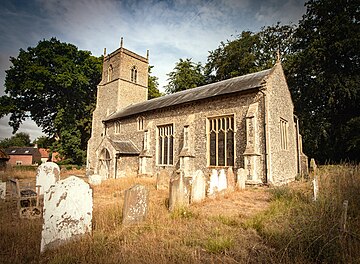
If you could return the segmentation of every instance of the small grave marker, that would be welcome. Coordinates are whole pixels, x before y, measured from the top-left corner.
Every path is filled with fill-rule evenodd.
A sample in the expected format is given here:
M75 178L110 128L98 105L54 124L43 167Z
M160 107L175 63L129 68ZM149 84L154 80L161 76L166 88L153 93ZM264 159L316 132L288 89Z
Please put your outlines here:
M204 175L202 171L201 170L197 170L193 178L192 185L191 198L191 202L199 202L205 199L206 191L206 183Z
M148 208L148 191L145 186L144 186L138 184L125 191L125 196L123 210L123 218L122 223L125 225L134 224L138 223L146 219Z
M0 182L0 199L5 199L6 195L6 182Z

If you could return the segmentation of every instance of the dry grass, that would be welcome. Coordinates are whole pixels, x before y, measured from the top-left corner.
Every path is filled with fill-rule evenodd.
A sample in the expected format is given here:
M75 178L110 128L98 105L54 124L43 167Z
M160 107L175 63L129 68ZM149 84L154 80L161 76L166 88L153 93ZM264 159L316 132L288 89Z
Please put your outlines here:
M131 178L105 181L102 185L93 187L94 200L93 223L93 230L92 234L70 242L56 249L39 254L40 246L41 220L19 220L16 215L14 201L0 201L0 263L7 263L313 263L318 262L331 263L355 263L359 258L357 240L351 237L359 234L359 213L358 208L360 181L359 167L327 167L319 171L321 181L320 190L320 200L315 204L311 198L311 182L298 182L285 187L269 189L263 188L249 189L245 191L231 193L177 210L171 213L166 208L168 192L155 190L155 178ZM138 183L145 185L150 190L149 209L147 220L140 224L132 226L122 226L122 208L125 190ZM349 200L349 233L340 236L338 229L342 202L345 198ZM22 176L22 179L35 179L34 175ZM76 170L76 175L84 175L83 171Z

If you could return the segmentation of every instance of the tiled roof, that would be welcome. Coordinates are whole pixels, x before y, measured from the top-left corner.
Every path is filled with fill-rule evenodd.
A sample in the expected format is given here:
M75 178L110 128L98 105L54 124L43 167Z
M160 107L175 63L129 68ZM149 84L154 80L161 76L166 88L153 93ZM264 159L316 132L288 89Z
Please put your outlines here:
M109 121L153 110L195 101L222 95L249 90L252 89L262 87L267 76L271 73L272 69L268 69L262 71L241 76L218 82L183 91L168 95L131 105L107 117L104 121Z
M119 154L132 155L139 155L140 153L140 152L136 146L130 141L116 141L110 140L110 142L115 149Z
M39 155L39 153L38 148L30 147L10 147L6 149L5 148L5 152L9 155Z

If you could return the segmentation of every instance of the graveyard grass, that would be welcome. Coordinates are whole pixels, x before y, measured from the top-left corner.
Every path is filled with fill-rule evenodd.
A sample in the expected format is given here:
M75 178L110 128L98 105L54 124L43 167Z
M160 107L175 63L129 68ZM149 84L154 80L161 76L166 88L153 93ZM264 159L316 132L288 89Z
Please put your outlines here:
M169 212L166 208L168 191L155 190L155 178L131 178L104 181L100 186L93 187L94 200L93 223L93 231L91 235L86 235L40 255L41 220L21 220L16 217L16 204L12 201L0 201L0 263L191 263L360 263L360 165L342 165L334 166L329 165L318 168L319 186L319 199L313 202L311 179L297 181L288 185L279 187L261 187L228 193L212 199L208 198L203 202ZM149 190L149 210L146 222L131 226L122 226L122 208L125 190L137 183L145 185ZM9 170L6 176L1 174L2 180L16 176L24 180L35 179L35 171L25 171ZM348 199L348 207L345 231L340 228L343 217L343 201ZM61 179L71 174L84 175L84 171L74 169L73 171L61 171Z

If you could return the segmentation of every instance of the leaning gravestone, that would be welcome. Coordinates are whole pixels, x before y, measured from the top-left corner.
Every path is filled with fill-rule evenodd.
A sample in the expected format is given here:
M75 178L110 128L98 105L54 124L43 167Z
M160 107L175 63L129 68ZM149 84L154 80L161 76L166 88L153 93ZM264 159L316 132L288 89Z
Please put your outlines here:
M189 192L184 177L183 172L179 172L181 174L175 177L170 180L169 210L172 211L178 207L186 206L189 205L190 201Z
M89 178L88 182L90 183L88 184L95 185L100 185L104 178L103 176L99 175L90 175Z
M123 210L123 218L122 223L125 225L131 224L135 224L144 220L145 220L148 210L148 191L145 186L143 186L138 184L125 191L125 196Z
M0 199L5 199L6 195L6 182L0 182Z
M234 191L235 187L235 176L232 168L230 166L227 171L227 176L226 174L227 178L228 190L230 191Z
M47 190L49 190L50 186L54 185L59 179L60 181L60 170L59 166L55 163L51 162L45 162L39 166L37 170L36 181L36 186L40 186L40 190L39 195L43 195Z
M167 190L169 189L169 185L170 179L168 172L165 170L161 170L161 171L157 173L156 185L156 189L159 190Z
M239 190L244 190L245 188L246 176L246 172L244 168L240 168L239 170L238 168L237 175L237 188L241 189Z
M213 169L210 178L208 193L210 195L208 196L215 195L218 190L219 180L219 178L217 170Z
M191 198L191 202L200 202L205 199L206 191L206 183L204 175L202 171L201 170L197 170L193 178L192 185Z
M220 171L219 177L218 190L219 192L227 189L227 178L225 172L224 168L223 170L222 168Z
M54 247L70 239L88 232L91 232L92 228L91 222L92 220L92 209L93 205L92 196L92 191L87 183L86 183L81 179L74 176L71 176L66 179L59 181L47 191L44 196L43 224L41 238L41 253L46 249Z

